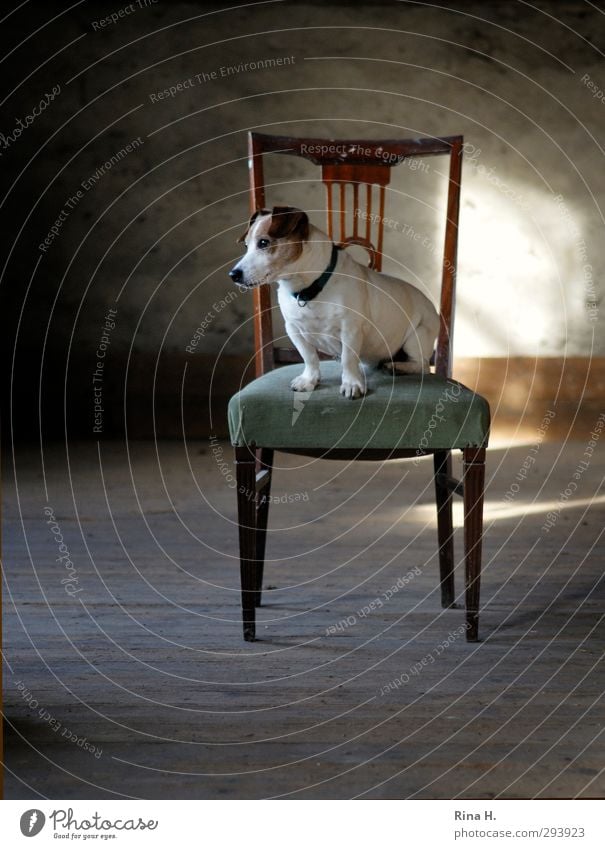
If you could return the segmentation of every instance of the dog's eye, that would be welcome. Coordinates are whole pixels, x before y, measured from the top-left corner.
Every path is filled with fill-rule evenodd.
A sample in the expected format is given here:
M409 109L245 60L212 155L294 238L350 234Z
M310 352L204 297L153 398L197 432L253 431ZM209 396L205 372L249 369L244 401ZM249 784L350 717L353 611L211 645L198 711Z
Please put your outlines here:
M257 243L257 247L260 249L266 249L270 244L270 243L269 239L264 238L260 238Z

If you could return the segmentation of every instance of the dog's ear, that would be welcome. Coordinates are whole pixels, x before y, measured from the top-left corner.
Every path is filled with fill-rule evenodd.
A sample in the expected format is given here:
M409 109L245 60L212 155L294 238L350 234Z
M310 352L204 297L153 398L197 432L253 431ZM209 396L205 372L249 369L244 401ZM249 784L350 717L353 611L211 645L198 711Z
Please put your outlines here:
M309 234L309 219L305 212L296 208L284 206L274 206L272 210L272 219L268 234L271 237L275 238L294 237L295 241L302 242L307 241Z
M246 237L256 218L262 215L267 215L271 214L271 210L262 208L258 208L252 215L249 220L248 226L246 230L237 240L238 244L244 242Z

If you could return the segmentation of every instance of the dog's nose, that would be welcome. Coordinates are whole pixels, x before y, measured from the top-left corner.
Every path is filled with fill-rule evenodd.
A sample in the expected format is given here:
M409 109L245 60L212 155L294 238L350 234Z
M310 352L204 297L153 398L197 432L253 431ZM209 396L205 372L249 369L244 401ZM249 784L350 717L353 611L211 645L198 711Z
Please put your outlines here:
M237 267L235 267L228 272L231 279L236 283L242 282L243 278L243 273L241 269Z

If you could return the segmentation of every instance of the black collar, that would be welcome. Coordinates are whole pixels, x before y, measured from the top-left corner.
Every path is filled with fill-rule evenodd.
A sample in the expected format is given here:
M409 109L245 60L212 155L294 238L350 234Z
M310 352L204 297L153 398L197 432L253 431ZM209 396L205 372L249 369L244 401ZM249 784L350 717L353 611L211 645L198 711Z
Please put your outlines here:
M338 259L338 253L340 246L333 244L329 265L323 273L307 287L296 292L292 292L292 296L296 299L299 306L305 306L308 302L313 300L323 289L328 282L336 266Z

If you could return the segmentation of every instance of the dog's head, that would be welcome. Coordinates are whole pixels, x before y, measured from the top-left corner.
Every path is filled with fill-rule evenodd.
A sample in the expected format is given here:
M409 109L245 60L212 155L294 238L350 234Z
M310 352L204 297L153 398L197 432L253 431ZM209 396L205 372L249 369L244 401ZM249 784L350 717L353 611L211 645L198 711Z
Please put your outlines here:
M247 250L245 254L229 273L232 280L239 285L248 288L253 288L262 284L274 282L289 272L301 255L305 244L309 236L309 221L306 213L296 208L284 206L276 206L271 209L259 209L251 217L246 231L239 241L245 242Z

